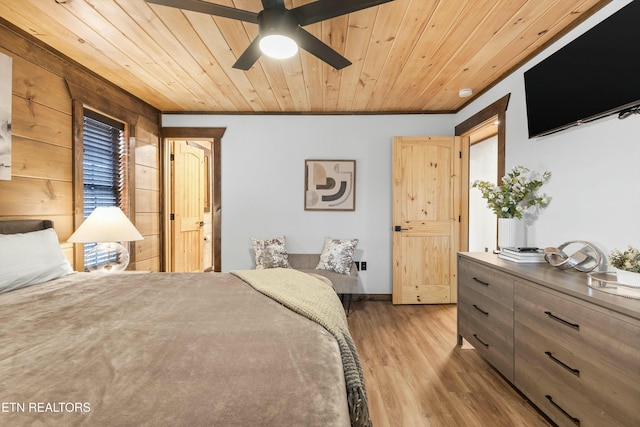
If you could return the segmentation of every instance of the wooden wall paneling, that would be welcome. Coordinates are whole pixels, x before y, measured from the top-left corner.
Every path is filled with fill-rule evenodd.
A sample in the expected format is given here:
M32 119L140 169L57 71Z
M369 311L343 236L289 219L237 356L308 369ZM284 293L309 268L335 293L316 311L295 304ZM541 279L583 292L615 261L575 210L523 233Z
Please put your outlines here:
M152 212L148 213L143 213L139 212L135 214L135 221L136 227L140 233L144 236L151 235L160 235L160 214Z
M154 258L158 251L159 243L159 239L157 235L155 236L148 236L143 240L137 242L136 249L137 259L141 261L147 259Z
M41 105L46 106L64 113L71 114L71 106L68 89L63 78L33 63L18 56L12 55L13 59L13 83L12 90L13 94ZM0 49L5 54L11 55L11 53L3 49Z
M162 213L160 200L162 200L161 182L162 174L159 145L159 113L152 120L144 116L140 116L135 128L136 142L134 149L135 173L135 187L136 197L135 215L136 225L147 242L136 242L135 258L136 262L136 269L142 269L156 271L162 271L162 242L160 229ZM138 201L138 194L145 194L147 199ZM149 196L155 197L155 203L149 203ZM155 243L149 246L149 242Z
M136 201L135 196L132 197L135 193L137 179L135 159L135 150L136 140L135 136L136 132L135 124L129 124L125 129L127 145L126 162L127 160L127 184L122 193L121 197L126 200L127 215L132 222L135 220L136 206ZM137 241L132 241L129 248L130 254L130 261L131 265L127 268L130 270L135 270L136 252L135 250Z
M13 58L12 112L13 148L13 180L0 182L0 219L52 219L65 254L77 270L82 270L83 258L82 245L67 244L66 240L83 220L82 152L74 149L78 141L82 142L82 125L83 107L88 106L127 123L131 136L139 135L145 147L138 152L133 145L130 154L130 179L134 187L136 179L141 181L143 189L138 193L132 186L129 204L136 209L135 195L142 194L142 209L157 216L151 222L151 227L155 228L155 240L159 240L159 156L158 152L159 110L121 89L27 34L0 19L0 51ZM135 159L140 154L143 169L138 170ZM143 253L155 250L158 258L157 245L151 244ZM149 254L149 264L159 264ZM136 129L138 123L143 124Z
M162 271L160 264L160 258L157 257L144 260L139 260L135 262L135 270L142 271L147 271L158 272Z
M159 191L160 187L158 169L145 166L139 164L135 164L135 181L136 183L135 188L140 189L152 190Z
M72 182L73 178L73 172L71 159L72 153L70 148L63 147L29 139L14 135L12 138L12 175L15 177L22 177L48 179L68 182Z
M74 265L74 256L75 250L74 252L73 244L64 244L66 245L61 245L62 247L62 251L65 257L72 266ZM74 270L76 270L77 271L78 270L74 268Z
M2 216L42 215L40 219L47 219L51 215L60 215L71 214L73 197L72 184L69 182L65 182L43 179L36 179L17 177L13 177L11 181L0 181L0 199L2 207Z
M137 213L150 212L160 212L159 192L150 190L136 189L135 193Z
M143 262L146 260L151 260L155 263L155 258L159 261L160 257L157 255L159 252L160 239L158 235L151 236L145 236L144 240L136 242L135 248L135 252L136 264Z
M158 169L159 151L158 146L146 143L138 137L136 140L135 155L136 153L136 163L140 165Z
M62 146L71 147L71 115L37 103L29 99L22 98L18 96L13 96L12 101L12 113L13 117L12 130L13 135L21 136Z
M73 182L74 198L73 211L75 228L79 227L84 220L84 207L83 200L84 196L83 179L83 153L81 149L83 138L83 121L84 109L81 102L74 100L72 103L73 112L72 116L73 142L74 147L72 155L74 176ZM74 264L77 271L84 271L84 245L80 243L74 245L75 250L74 259Z

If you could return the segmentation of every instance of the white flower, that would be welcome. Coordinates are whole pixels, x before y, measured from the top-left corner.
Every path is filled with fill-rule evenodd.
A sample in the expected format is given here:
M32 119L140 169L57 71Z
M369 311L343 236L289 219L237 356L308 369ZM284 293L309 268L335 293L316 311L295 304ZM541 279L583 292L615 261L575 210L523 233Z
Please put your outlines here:
M531 207L541 208L547 206L551 198L545 195L540 196L536 196L536 192L551 176L550 171L544 172L541 179L529 179L523 174L529 174L530 170L522 166L515 166L508 174L501 178L501 186L496 186L495 184L485 181L476 180L472 186L480 189L483 198L487 200L488 207L501 218L522 218L524 213Z

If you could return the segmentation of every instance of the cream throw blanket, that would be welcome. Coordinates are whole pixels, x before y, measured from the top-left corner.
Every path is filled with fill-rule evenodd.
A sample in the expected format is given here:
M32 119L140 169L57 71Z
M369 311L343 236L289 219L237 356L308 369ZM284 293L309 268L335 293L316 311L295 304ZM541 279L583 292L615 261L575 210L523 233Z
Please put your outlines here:
M324 283L308 274L293 269L279 268L272 269L232 271L231 273L240 278L258 291L322 326L335 337L339 345L343 365L351 423L352 426L363 427L372 426L368 411L366 392L362 370L353 340L348 330L347 320L342 306L334 290Z

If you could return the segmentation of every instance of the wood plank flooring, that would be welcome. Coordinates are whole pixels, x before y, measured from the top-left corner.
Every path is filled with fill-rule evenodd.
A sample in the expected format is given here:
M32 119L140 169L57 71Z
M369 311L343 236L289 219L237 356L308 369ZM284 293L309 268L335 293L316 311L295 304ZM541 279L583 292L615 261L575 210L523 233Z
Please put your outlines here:
M551 425L535 409L467 344L459 348L456 344L456 305L393 305L388 301L370 301L354 302L348 322L363 367L368 394L370 412L374 427L404 427L423 426L480 427L521 426L534 427Z

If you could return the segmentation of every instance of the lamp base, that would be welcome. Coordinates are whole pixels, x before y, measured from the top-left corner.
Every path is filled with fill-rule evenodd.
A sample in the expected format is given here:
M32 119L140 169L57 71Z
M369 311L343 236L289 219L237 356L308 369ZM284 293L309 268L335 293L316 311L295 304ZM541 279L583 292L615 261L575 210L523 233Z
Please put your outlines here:
M89 250L85 255L86 258L95 261L86 269L90 272L103 273L116 273L124 271L127 267L130 259L128 250L120 243L111 242L109 243L102 243L98 244Z

